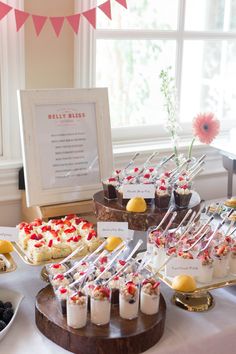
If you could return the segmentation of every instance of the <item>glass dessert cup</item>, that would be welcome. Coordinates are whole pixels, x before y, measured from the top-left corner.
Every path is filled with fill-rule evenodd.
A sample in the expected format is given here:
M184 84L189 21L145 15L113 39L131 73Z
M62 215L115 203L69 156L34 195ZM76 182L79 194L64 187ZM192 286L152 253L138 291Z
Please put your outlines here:
M116 186L113 184L108 182L106 183L107 182L102 182L104 194L104 197L109 200L117 199L117 197Z
M216 278L223 278L227 276L229 269L228 270L229 264L229 258L228 256L224 256L221 258L215 257L213 263L213 276Z
M207 264L202 264L201 267L199 276L196 278L198 282L203 283L208 283L212 281L213 277L213 273L214 269L213 267L213 263L212 262Z
M80 292L77 293L79 294L69 295L67 298L67 325L70 327L77 329L85 327L87 322L87 307L88 299L87 295L84 294Z
M152 284L144 281L142 284L141 288L140 297L140 308L141 312L147 315L153 315L157 313L158 313L159 308L160 296L159 282L155 282L155 280L153 281L156 283Z
M138 317L139 305L139 286L138 286L134 284L132 286L134 290L134 294L130 294L127 290L127 287L129 283L126 283L124 287L121 288L119 295L119 313L121 318L125 319L130 320L134 319Z
M90 303L91 321L94 325L101 326L109 324L110 320L111 306L111 292L109 288L101 286L101 288L105 288L106 293L104 297L102 293L101 296L96 292L98 291L102 292L96 287L92 292L90 299Z

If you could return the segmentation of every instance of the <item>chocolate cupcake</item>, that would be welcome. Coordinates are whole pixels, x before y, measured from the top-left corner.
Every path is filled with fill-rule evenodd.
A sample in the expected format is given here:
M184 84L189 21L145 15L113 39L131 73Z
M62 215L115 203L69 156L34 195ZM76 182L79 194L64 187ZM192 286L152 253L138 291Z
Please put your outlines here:
M174 197L175 203L178 207L183 208L188 206L191 199L192 194L191 187L191 186L186 184L182 186L180 186L174 190Z
M158 186L155 192L155 203L156 207L160 208L161 209L167 209L169 205L171 197L171 190L167 186L162 184L163 185Z

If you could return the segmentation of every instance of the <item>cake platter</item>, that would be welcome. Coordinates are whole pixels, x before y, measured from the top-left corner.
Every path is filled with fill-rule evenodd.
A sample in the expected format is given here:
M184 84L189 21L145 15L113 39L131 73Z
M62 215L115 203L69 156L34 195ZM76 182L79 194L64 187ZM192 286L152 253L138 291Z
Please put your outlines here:
M66 317L64 317L58 308L57 302L51 284L39 291L36 297L35 313L36 323L39 330L48 338L62 347L74 353L83 354L122 354L137 354L145 351L157 343L163 334L166 314L166 305L164 299L161 294L159 312L155 315L145 315L140 312L138 318L133 320L127 320L120 318L118 305L112 305L110 325L101 326L97 326L93 324L88 320L86 327L79 329L74 329L67 326Z
M229 286L236 285L236 276L231 274L224 278L219 279L215 279L208 283L204 284L197 282L197 287L195 291L191 292L175 292L172 298L172 302L177 306L183 309L193 312L201 312L210 310L214 305L214 299L209 291L212 290ZM172 289L172 278L165 276L164 271L159 271L156 275L161 280L168 286Z

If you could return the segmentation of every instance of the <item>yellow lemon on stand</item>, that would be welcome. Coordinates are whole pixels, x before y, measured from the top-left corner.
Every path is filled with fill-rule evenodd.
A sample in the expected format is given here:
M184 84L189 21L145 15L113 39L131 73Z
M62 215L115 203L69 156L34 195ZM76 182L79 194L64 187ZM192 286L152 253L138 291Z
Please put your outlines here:
M13 247L10 241L6 240L0 240L0 254L4 254L9 253L13 251Z
M121 237L113 236L109 236L106 241L107 241L107 243L105 247L106 250L111 252L112 251L116 248L117 248L120 243L124 241L123 240Z
M181 275L175 276L172 282L172 288L177 291L184 292L192 292L196 290L196 284L195 280L192 276L183 274Z
M145 199L141 197L134 197L129 200L126 207L126 210L130 212L145 212L147 209L147 205Z

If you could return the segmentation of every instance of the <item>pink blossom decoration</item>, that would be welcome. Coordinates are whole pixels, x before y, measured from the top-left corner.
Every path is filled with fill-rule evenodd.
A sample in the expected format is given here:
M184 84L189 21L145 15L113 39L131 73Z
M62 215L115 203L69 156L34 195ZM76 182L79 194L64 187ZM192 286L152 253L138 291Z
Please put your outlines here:
M219 133L220 128L220 124L219 120L215 117L213 113L200 113L194 118L193 123L193 132L195 136L199 138L200 142L207 144L210 144L215 138Z

